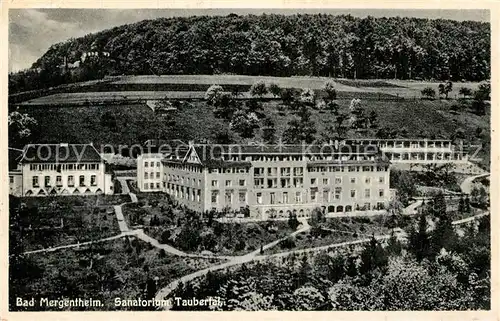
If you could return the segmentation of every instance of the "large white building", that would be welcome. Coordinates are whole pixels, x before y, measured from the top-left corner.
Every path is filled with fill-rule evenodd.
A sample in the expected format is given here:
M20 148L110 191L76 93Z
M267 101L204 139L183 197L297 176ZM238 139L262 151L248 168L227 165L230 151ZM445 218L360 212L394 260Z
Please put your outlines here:
M92 144L31 144L25 146L20 157L9 159L9 169L10 190L11 194L18 196L91 195L100 194L113 194L114 187L111 174L106 172L106 163Z

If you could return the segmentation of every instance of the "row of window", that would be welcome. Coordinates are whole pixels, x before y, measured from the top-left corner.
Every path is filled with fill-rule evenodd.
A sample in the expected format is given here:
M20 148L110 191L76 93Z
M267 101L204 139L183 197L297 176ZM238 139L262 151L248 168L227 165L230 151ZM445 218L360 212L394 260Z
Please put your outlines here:
M281 168L275 167L270 167L268 168L267 169L267 176L277 176L278 172L280 172L280 176L290 176L292 172L292 168L288 167ZM265 168L259 167L255 167L254 170L254 176L258 177L259 176L264 176L265 170ZM293 170L293 175L296 176L303 176L304 171L303 167L294 167Z
M43 171L48 170L52 171L73 170L99 170L99 165L101 165L97 163L95 164L30 164L30 170L33 171Z
M234 196L234 191L230 190L226 190L224 196L224 204L226 205L233 204ZM243 204L247 204L247 191L241 190L243 191L238 191L238 202L240 205ZM219 204L219 196L220 192L217 190L213 190L211 194L211 203L214 204Z
M224 186L229 187L233 186L233 181L231 180L225 180L224 185ZM246 180L244 179L239 179L238 182L238 186L246 186ZM211 186L214 187L219 187L219 181L217 180L212 180L211 182Z
M300 155L266 156L255 155L251 156L236 156L224 155L221 160L230 161L248 161L267 162L271 162L310 161L321 161L338 160L342 161L353 160L359 161L368 160L374 160L376 155L367 155L345 154L333 154L325 156L317 155ZM329 152L325 152L326 155Z
M167 180L176 182L177 184L184 185L188 185L197 186L201 187L202 183L201 179L198 179L181 176L180 175L166 174Z
M144 183L144 190L147 190L160 189L160 183L158 182L156 183Z
M338 201L342 199L342 187L336 187L333 191L325 190L324 189L322 202L329 202L336 199ZM233 204L233 190L226 190L224 194L225 205ZM303 196L304 192L298 191L293 194L293 204L298 204L303 203ZM220 190L211 190L211 204L219 204L219 200ZM273 192L269 192L269 205L278 204L277 193ZM247 203L247 191L240 190L238 193L239 197L239 203ZM280 203L283 204L290 204L289 192L282 192ZM310 202L317 202L319 194L317 190L310 192ZM263 204L263 192L256 192L256 200L257 204ZM365 189L363 194L365 199L371 199L371 189ZM350 190L350 199L358 199L357 190ZM384 197L385 194L384 189L379 189L379 197Z
M158 161L154 162L154 161L149 162L147 161L144 162L144 167L146 168L151 167L155 167L155 163L156 163L156 167L159 168L160 166L160 162Z
M156 175L157 180L161 178L160 173L161 172L150 172L152 173L145 172L144 175L144 179L154 179Z
M44 187L51 187L53 182L52 181L51 176L45 176L44 179ZM75 185L75 180L74 176L70 175L67 178L67 186L70 187L74 187ZM40 187L39 178L38 176L33 176L32 179L32 187L36 188ZM84 187L82 186L86 186L86 179L85 175L80 175L79 178L79 186ZM63 186L62 177L63 176L56 176L55 186ZM91 175L90 178L90 186L95 186L97 185L96 176L97 175Z
M265 181L264 178L254 178L254 184L256 188L301 188L304 186L304 182L303 178L294 177L293 179L289 178L280 178L278 182L278 178L269 178ZM310 186L318 186L319 178L310 178ZM330 178L323 178L321 181L323 185L330 185L331 183ZM339 185L342 184L342 177L335 177L335 185ZM377 181L381 184L385 183L385 178L381 175ZM364 181L366 185L367 184L371 184L371 177L365 177ZM351 177L350 180L351 185L356 183L357 179L356 177ZM218 184L213 183L212 186L217 188ZM266 182L268 184L263 184Z
M224 174L224 173L228 174L245 173L249 173L249 168L244 168L232 167L230 168L212 168L208 169L209 174L210 173L213 173Z
M201 173L203 169L202 167L198 166L181 164L177 164L169 163L167 166L171 168L185 171L192 172Z
M167 193L174 196L175 198L188 200L200 202L201 200L201 189L197 189L184 186L177 185L175 184L167 183Z

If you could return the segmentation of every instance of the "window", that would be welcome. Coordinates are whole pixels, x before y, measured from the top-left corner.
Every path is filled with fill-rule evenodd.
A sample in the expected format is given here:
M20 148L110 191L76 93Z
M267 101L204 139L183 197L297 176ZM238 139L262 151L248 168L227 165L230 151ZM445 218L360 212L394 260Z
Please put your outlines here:
M56 176L56 185L58 186L62 186L62 176Z
M211 203L217 204L219 201L219 191L212 191L211 198Z
M323 185L329 185L329 179L327 178L323 178Z
M317 179L315 178L311 178L311 185L313 185L313 186L317 184Z
M351 190L350 193L350 197L352 198L356 198L356 190Z
M150 163L150 167L154 167L154 163L152 160Z
M257 202L258 204L262 204L262 193L258 193L256 194Z
M340 177L336 177L335 180L335 184L341 184L342 183L342 179Z
M303 174L303 168L301 167L295 167L294 170L294 176L302 176Z
M371 180L370 177L366 177L365 179L365 183L368 184L370 184Z
M144 179L148 179L148 174L146 171L144 174Z
M145 162L144 163L144 167L147 167L145 168L149 167L149 163L147 161Z
M159 189L160 187L160 183L157 182L156 184L156 188Z
M79 176L79 186L85 186L85 177L86 176L83 175Z
M69 177L68 175L68 185L69 187L73 187L74 185L74 176L70 175Z
M274 196L276 196L274 192L271 192L270 195L270 204L275 204L276 202L276 197Z
M379 178L379 183L384 183L384 178L385 177L381 176Z
M355 184L356 182L356 178L355 177L351 177L350 180L351 184Z
M290 187L290 178L281 178L280 183L281 181L281 186L282 188L286 188Z
M331 201L329 199L329 191L325 190L323 192L323 202L327 202Z
M273 179L268 179L267 182L267 187L270 188L276 188L277 186L277 178L271 178Z
M254 168L254 175L256 176L260 176L264 175L264 168Z
M290 176L291 170L290 172L290 168L281 168L280 172L281 176Z
M13 176L9 176L9 180L10 184L13 184L14 182L14 177Z
M226 188L227 187L232 186L232 181L230 180L226 180L225 183Z
M282 198L282 202L283 204L287 204L289 201L288 196L288 192L283 192Z
M295 197L295 203L302 203L302 193L300 192L296 192Z
M160 162L156 162L156 167L160 167Z
M242 203L246 203L246 192L244 191L240 191L239 194L239 202Z
M150 183L150 189L154 189L154 183Z
M364 193L364 197L366 198L370 198L370 189L365 189Z
M303 187L303 178L294 178L294 187Z
M144 190L147 190L148 188L148 183L144 183ZM147 164L147 163L146 162L146 164Z
M239 186L245 186L246 184L246 180L242 179L240 179L239 182Z
M96 179L96 175L91 175L91 186L96 186L97 184Z
M268 176L277 176L277 168L268 168Z
M311 191L311 201L314 202L317 200L317 194L318 194L317 190L313 190L315 191Z
M218 181L216 180L212 180L211 185L213 187L218 187Z
M44 180L45 184L45 187L49 187L51 186L50 181L50 176L45 176Z
M156 178L160 178L160 172L156 172Z
M335 198L336 200L340 200L341 198L342 188L340 187L336 187L334 192L335 194Z
M39 187L39 185L38 176L33 176L32 181L33 188L34 187Z
M264 185L264 178L256 178L255 180L254 178L254 183L255 187L263 187Z
M201 190L197 190L196 199L199 203L200 202L201 196Z
M384 197L384 190L383 189L379 189L379 197Z

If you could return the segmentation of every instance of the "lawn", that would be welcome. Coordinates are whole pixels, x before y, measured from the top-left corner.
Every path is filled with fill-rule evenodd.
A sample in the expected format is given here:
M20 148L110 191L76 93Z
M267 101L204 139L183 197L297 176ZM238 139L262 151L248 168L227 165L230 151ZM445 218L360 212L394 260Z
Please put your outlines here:
M10 234L11 250L22 252L94 240L116 235L120 233L112 205L129 201L129 197L115 196L94 196L89 198L79 197L69 197L25 198L17 199L11 196L10 205Z
M139 310L140 308L115 307L114 298L133 299L151 297L157 290L172 281L182 276L221 262L215 259L182 258L163 253L140 240L123 238L118 240L96 244L91 248L84 248L29 255L21 258L11 256L9 289L10 301L10 309L15 311L24 310L38 311L43 310L61 311L58 307L46 308L37 306L29 308L15 307L15 297L33 298L37 301L41 298L55 299L64 298L72 299L76 298L100 300L104 306L87 308L89 310L109 311L114 310ZM64 308L63 310L82 310L86 308ZM157 285L152 282L155 278L159 278ZM150 287L146 288L146 283L150 283Z

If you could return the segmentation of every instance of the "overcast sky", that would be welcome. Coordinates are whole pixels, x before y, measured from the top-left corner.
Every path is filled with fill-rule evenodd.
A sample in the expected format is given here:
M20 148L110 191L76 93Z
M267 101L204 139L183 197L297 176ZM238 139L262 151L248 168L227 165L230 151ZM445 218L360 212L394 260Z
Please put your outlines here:
M10 9L9 13L9 71L16 71L30 67L51 45L72 38L76 38L91 33L121 25L154 18L163 17L202 15L227 15L231 13L244 14L281 13L281 14L310 13L349 14L358 17L365 17L369 15L377 17L384 16L388 17L393 16L427 18L441 18L457 20L470 20L490 22L490 15L488 10L398 10L376 9L292 9L206 9L202 10L142 9L126 9L122 10L112 9Z

